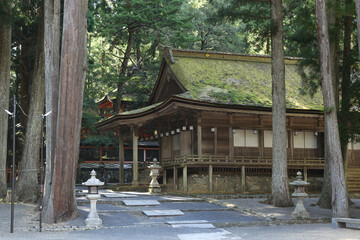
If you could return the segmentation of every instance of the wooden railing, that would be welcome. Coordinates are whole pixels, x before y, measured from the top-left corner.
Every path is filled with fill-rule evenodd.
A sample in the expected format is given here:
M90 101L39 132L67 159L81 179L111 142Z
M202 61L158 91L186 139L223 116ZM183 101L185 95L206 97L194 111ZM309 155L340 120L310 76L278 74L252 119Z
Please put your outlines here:
M162 158L162 166L167 167L171 166L175 166L184 164L191 165L211 165L209 164L218 165L237 165L242 166L265 167L271 167L272 163L272 157L248 156L236 156L232 157L228 156L210 155L185 155L172 158ZM324 158L315 158L305 157L303 158L298 158L288 159L288 167L301 167L324 168Z

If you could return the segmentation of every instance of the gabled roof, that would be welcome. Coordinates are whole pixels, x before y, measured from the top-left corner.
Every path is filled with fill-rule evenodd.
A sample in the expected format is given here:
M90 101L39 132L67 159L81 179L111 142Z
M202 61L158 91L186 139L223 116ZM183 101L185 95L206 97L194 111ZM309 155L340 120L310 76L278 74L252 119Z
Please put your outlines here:
M227 53L211 52L205 52L185 50L177 50L167 48L165 51L160 73L148 103L153 104L165 100L165 98L174 95L185 98L195 100L223 104L236 104L250 106L271 107L272 103L271 59L269 56L253 55L244 55ZM301 95L300 90L302 83L301 77L297 70L298 59L290 58L285 59L286 71L286 107L289 109L304 109L319 110L323 109L323 98L319 91L312 99L309 95ZM172 89L165 88L172 83Z

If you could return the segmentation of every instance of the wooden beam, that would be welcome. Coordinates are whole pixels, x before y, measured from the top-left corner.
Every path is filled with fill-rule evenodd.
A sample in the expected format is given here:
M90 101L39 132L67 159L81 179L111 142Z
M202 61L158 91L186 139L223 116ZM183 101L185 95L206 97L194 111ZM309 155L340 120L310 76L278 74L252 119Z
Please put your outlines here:
M241 190L240 188L241 193L245 193L246 187L246 181L245 170L245 166L241 166L241 187L240 185Z
M197 127L197 141L198 155L202 155L202 128L200 124L198 124Z
M218 143L217 139L218 141L217 130L218 130L217 127L214 127L214 138L213 140L214 144L213 148L214 146L214 152L213 150L214 155L217 155L218 153Z
M178 170L176 166L173 166L173 176L174 190L178 190Z
M233 128L231 127L229 127L229 154L230 158L233 158L234 156L234 137Z
M210 163L208 170L208 191L211 192L213 191L213 167Z
M124 140L122 136L120 135L120 131L118 132L119 134L119 183L122 184L124 183L124 161L125 157L124 152Z
M133 186L137 186L139 185L138 176L138 136L135 128L132 128L132 132L133 150L133 179L132 184Z
M188 187L187 174L187 165L184 165L183 170L183 188L184 192L187 192L188 191Z

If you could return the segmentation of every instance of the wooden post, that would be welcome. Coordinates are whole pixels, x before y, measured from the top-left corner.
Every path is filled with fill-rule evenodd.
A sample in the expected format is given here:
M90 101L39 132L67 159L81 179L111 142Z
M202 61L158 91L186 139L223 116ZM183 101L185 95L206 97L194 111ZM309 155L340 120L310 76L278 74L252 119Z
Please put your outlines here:
M124 140L122 136L120 134L120 130L119 133L119 183L122 184L124 183L124 157L125 159L124 150Z
M214 155L217 155L218 151L218 147L217 136L217 127L214 127L214 139L213 137L214 145L214 152L213 150Z
M202 155L202 129L201 125L198 125L197 128L197 142L198 154L199 156Z
M307 182L308 178L307 167L304 167L303 171L304 181Z
M133 186L137 186L139 185L138 176L138 136L136 135L136 131L133 127L132 131L133 149L133 179L132 184Z
M183 188L184 192L187 192L188 190L187 173L187 165L184 165L183 170Z
M163 180L163 184L167 184L167 171L168 170L164 169Z
M178 188L178 170L175 165L173 168L173 176L174 186L174 190L177 190Z
M210 163L209 167L208 178L208 191L211 192L213 191L213 167Z
M233 141L234 137L233 129L231 126L229 129L229 155L232 160L233 160L234 154L234 139Z
M245 166L241 166L241 190L240 188L241 193L245 193L246 186L246 182L244 181L246 181L245 170Z

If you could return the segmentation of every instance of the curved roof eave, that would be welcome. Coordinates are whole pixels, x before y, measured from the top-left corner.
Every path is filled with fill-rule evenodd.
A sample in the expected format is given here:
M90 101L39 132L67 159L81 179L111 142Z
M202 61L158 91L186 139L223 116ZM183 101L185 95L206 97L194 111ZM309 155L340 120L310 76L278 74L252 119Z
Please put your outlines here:
M95 124L95 127L100 131L109 131L123 126L140 125L145 122L147 122L162 116L166 116L175 112L177 108L186 108L196 110L219 111L223 112L236 113L263 114L268 115L272 115L272 108L267 107L232 104L224 104L188 99L176 96L171 96L166 101L152 105L153 107L149 108L149 106L144 108L144 111L137 111L119 114ZM319 110L288 109L287 110L287 116L304 116L304 114L309 117L323 117L323 112Z

